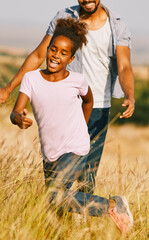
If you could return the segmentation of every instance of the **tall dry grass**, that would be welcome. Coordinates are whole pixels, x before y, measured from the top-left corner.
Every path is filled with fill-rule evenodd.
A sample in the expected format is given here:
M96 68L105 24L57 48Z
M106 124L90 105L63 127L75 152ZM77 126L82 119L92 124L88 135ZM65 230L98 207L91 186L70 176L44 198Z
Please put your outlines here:
M50 206L48 201L50 192L46 191L44 185L44 179L42 167L42 157L40 153L40 146L38 140L38 136L37 127L34 120L34 125L27 130L21 130L10 123L9 117L11 110L9 107L1 106L0 111L0 161L1 165L0 170L0 239L14 240L56 240L60 239L69 240L92 240L96 239L103 240L114 240L125 239L125 236L121 236L112 221L108 218L91 217L87 216L80 219L74 214L64 212L61 217L57 212L57 205ZM127 239L134 240L145 240L149 239L149 150L148 146L149 140L149 127L144 128L131 125L123 126L110 126L109 128L103 155L98 172L95 194L107 198L111 195L125 195L127 198L134 217L134 226Z

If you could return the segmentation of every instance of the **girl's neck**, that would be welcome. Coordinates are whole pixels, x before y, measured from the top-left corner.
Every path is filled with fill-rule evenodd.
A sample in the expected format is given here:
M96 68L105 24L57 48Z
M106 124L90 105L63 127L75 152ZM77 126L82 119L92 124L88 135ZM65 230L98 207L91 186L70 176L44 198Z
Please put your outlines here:
M63 80L68 77L69 73L69 71L65 70L60 72L54 73L50 72L46 69L42 70L40 70L40 72L43 78L48 81L53 82L55 82Z

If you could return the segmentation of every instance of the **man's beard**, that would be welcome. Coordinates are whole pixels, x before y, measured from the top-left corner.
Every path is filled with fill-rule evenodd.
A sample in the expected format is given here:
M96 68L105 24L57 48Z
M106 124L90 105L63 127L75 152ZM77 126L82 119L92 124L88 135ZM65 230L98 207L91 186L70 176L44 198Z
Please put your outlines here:
M97 10L100 3L100 0L99 3L95 6L94 10L90 11L89 11L85 9L81 6L79 7L81 7L81 11L84 13L89 15L94 14Z

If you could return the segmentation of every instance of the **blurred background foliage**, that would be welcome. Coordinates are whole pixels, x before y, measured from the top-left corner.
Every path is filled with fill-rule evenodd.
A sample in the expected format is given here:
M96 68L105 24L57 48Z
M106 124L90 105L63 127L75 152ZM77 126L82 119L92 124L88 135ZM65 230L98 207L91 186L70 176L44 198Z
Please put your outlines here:
M135 79L135 111L132 117L128 119L117 119L116 122L117 124L132 123L139 125L148 125L149 123L149 79L144 81L144 80L136 78ZM124 99L112 99L111 118L111 119L119 112L123 112L124 110L125 109L121 106L122 104Z
M115 123L115 124L119 124L134 123L132 124L147 126L149 123L149 78L144 80L139 77L135 76L135 110L134 114L131 118L127 119L117 119ZM12 55L7 53L0 53L0 87L2 87L6 86L9 81L11 80L18 70L19 68L22 64L23 63L26 56L25 55L19 56ZM125 109L121 106L123 102L123 99L112 99L111 115L111 119L112 119L120 112L122 113ZM17 97L19 88L18 86L12 93L9 98L7 102L7 105L13 106ZM30 104L29 103L27 107L29 111L30 110L31 110ZM42 67L45 67L45 62Z

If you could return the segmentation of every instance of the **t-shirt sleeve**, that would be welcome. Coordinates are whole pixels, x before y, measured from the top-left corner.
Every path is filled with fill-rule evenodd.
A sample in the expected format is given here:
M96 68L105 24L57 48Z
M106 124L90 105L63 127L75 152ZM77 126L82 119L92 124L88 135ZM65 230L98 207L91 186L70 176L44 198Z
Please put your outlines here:
M28 75L29 74L25 74L23 78L21 83L20 90L19 91L25 94L29 97L29 98L31 102L31 86L30 79Z
M81 96L85 96L87 94L88 90L88 85L87 81L83 75L82 78L80 82L79 91L79 95Z
M131 48L131 35L129 30L127 26L124 21L120 19L121 20L117 20L117 30L116 28L117 36L117 40L116 45L127 46L130 48Z
M53 19L51 20L48 28L46 32L46 34L50 35L51 37L53 35L55 28L57 19L62 18L63 13L64 12L61 11L57 12L57 13Z

